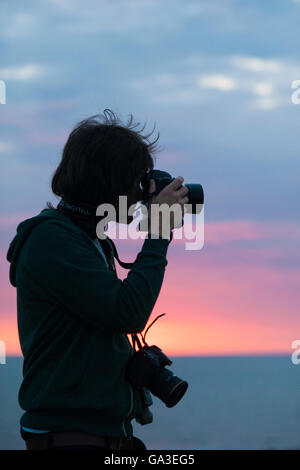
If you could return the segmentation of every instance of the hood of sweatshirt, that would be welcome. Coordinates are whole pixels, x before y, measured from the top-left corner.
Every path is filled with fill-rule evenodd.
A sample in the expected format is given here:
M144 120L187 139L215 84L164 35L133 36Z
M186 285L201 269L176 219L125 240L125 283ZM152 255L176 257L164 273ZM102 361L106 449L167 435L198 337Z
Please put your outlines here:
M50 219L58 219L62 222L64 222L69 225L73 222L68 222L67 218L55 209L43 209L39 214L35 216L25 220L17 226L17 232L15 236L10 244L7 254L7 259L10 263L10 274L9 272L10 283L16 288L16 273L17 265L20 253L24 244L32 231L37 225L46 221Z

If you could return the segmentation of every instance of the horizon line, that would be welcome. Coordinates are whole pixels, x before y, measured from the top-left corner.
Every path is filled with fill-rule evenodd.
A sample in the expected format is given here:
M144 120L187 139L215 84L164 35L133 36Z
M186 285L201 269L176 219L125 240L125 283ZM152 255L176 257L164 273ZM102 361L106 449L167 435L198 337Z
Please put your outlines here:
M172 357L191 358L202 358L233 357L286 357L290 357L291 353L278 352L270 353L263 353L257 352L259 353L240 353L208 354L191 354L186 355L178 354L170 354L168 355ZM6 357L15 358L23 358L23 354L6 354Z

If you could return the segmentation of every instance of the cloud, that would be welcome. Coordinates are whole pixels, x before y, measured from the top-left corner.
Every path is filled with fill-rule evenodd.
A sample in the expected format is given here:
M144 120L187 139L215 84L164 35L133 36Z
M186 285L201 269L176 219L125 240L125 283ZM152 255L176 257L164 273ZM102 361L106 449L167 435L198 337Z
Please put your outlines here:
M300 76L300 68L297 62L284 58L269 59L261 57L243 56L233 56L229 58L229 63L233 66L237 68L244 88L253 94L261 98L250 101L250 106L258 109L267 110L276 108L280 106L290 106L290 94L287 99L287 94L291 85L292 81ZM256 80L257 76L261 79L258 83Z
M263 98L261 99L260 99L252 101L252 107L264 110L270 110L276 108L280 106L280 101L275 99L269 98Z
M148 339L153 344L165 344L166 354L198 354L231 353L287 351L289 340L299 328L299 264L295 269L289 262L294 253L290 248L292 241L296 247L300 236L300 225L295 223L277 223L258 222L253 220L207 222L205 229L206 233L206 242L203 250L195 253L185 252L178 240L173 240L168 250L168 264L162 289L149 323L160 313L167 312L167 316L162 318L157 328L150 329ZM8 278L9 264L5 261L0 266L0 281L2 330L2 337L7 343L10 351L18 351L16 315L15 290L9 285ZM116 245L121 259L125 261L133 261L141 248L143 241L117 240ZM26 213L3 216L0 221L7 229L25 218ZM116 262L120 278L124 279L128 274L128 270L120 268ZM0 252L0 259L5 260L6 249ZM278 265L277 260L286 260L286 265ZM286 242L286 246L275 244L275 241Z
M163 288L152 315L152 319L162 311L171 314L162 320L157 329L150 330L149 337L155 345L165 341L166 349L169 353L198 354L205 352L243 351L262 352L286 351L289 337L293 337L293 331L299 327L298 307L299 303L299 264L295 267L292 263L295 254L292 247L297 246L300 234L300 225L295 223L269 222L260 222L252 220L221 221L205 223L205 244L203 250L191 253L184 250L183 241L172 240L168 252L168 263ZM117 247L121 260L131 261L135 259L134 241L116 241ZM129 272L117 266L122 278L126 277ZM189 338L189 341L180 341L180 337ZM281 313L285 311L285 322Z
M250 220L233 220L235 221L214 222L204 224L207 235L207 242L213 245L217 245L235 241L265 241L273 239L274 240L285 240L288 244L288 241L300 239L300 224L288 222L265 222Z
M1 142L0 140L0 154L3 153L8 153L14 151L16 147L14 146L16 145L10 142Z
M5 230L13 228L16 228L17 225L28 218L35 216L33 215L35 214L25 213L12 213L14 214L0 215L0 223L1 229L5 229Z
M224 75L206 75L201 77L196 81L199 86L205 88L211 88L216 89L222 91L230 91L238 87L236 82L232 77Z
M153 102L174 105L198 105L215 97L220 106L220 99L229 99L226 95L230 90L230 106L238 102L239 107L261 110L269 110L284 106L290 106L290 96L286 96L290 89L290 85L295 78L300 77L300 66L294 61L280 58L272 59L263 57L241 56L221 56L209 57L189 53L186 57L172 65L172 69L168 65L158 73L151 76L136 76L128 82L127 86L137 93L141 93ZM232 101L233 96L236 96L236 101ZM224 92L221 98L219 92ZM207 71L204 75L203 70Z
M234 220L230 221L204 222L204 228L205 236L204 249L213 247L218 248L241 243L245 252L258 242L261 244L262 249L258 249L257 253L268 250L270 242L274 244L278 244L280 250L283 244L292 249L293 245L300 239L300 224L289 222L264 222L252 220ZM196 223L192 222L191 215L186 215L184 225L186 228L186 233L195 233L196 227ZM181 245L184 250L185 239L180 240L175 238L173 244ZM182 228L175 230L175 232L181 233Z
M258 72L271 72L275 73L281 71L284 65L278 61L274 60L267 59L259 57L235 56L234 55L231 59L232 64L241 69L244 70L260 73Z
M128 0L125 2L122 0L116 0L112 2L108 0L91 0L83 4L81 1L72 0L51 0L52 6L55 12L59 11L60 15L59 26L69 33L88 35L99 33L119 34L121 35L129 33L134 34L140 31L141 35L135 37L139 43L152 43L157 42L157 36L161 37L169 32L177 31L182 23L182 18L187 16L196 15L203 12L198 6L198 9L195 2L187 8L178 0L166 0L163 9L159 0ZM60 22L61 17L64 17L64 22ZM174 14L170 15L171 8ZM155 36L151 35L155 31Z
M260 83L254 83L253 88L253 92L259 96L270 96L274 91L273 85L270 83L262 82L258 82Z
M8 80L29 80L38 78L45 73L45 68L37 64L23 64L25 65L0 68L0 75L1 79Z
M2 17L6 19L1 25L1 36L3 36L7 39L20 39L27 36L31 36L34 32L38 23L38 18L33 14L23 13L25 12L17 13L12 13L10 16L6 15Z
M264 82L254 83L252 89L253 93L259 97L258 99L252 101L252 107L259 109L266 110L270 110L274 109L278 107L282 104L284 104L283 100L278 98L278 91L275 92L274 85L271 83Z

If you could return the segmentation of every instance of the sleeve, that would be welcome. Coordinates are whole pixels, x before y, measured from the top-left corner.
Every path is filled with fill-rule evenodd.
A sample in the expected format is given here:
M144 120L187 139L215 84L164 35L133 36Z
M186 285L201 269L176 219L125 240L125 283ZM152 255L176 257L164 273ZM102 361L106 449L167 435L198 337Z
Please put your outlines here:
M71 313L80 317L83 321L96 328L124 333L137 333L143 330L156 303L162 284L167 263L166 255L170 240L146 238L133 266L125 280L118 279L116 275L106 267L105 263L91 243L80 234L61 226L57 223L42 223L31 235L30 249L26 255L30 257L31 275L40 286L45 293Z

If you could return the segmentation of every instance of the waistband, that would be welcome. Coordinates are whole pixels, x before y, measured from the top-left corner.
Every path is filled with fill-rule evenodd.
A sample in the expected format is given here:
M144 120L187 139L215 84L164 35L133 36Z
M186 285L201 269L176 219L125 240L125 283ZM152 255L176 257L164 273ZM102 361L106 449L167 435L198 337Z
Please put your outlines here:
M21 435L26 444L27 450L46 450L76 446L90 446L105 449L113 449L115 450L130 449L134 448L135 441L136 437L112 437L98 436L86 433L78 432L49 432L42 434L37 434L26 432L21 427Z

